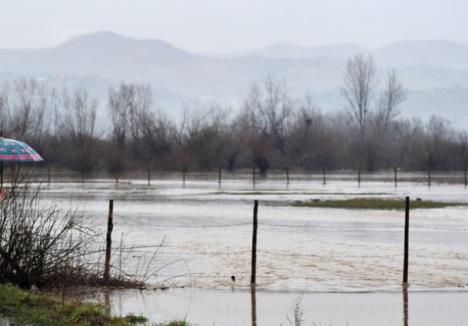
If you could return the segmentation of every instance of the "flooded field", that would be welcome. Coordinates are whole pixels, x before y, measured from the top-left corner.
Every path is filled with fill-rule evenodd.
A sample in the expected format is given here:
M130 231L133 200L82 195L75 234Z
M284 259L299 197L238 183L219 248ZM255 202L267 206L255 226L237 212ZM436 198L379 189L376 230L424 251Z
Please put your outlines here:
M419 326L466 325L468 318L468 293L454 292L411 292L406 295L401 292L367 293L305 293L305 294L263 291L257 292L255 300L256 305L252 307L252 299L250 291L240 291L196 289L175 289L162 292L158 291L116 291L107 298L114 314L144 313L153 321L160 322L176 319L186 319L194 325L223 325L228 326L263 325L267 326L294 325L290 323L294 318L294 303L299 300L303 315L303 325L319 326L371 326L382 325Z
M87 223L104 234L109 199L114 199L114 251L118 251L119 240L140 248L122 257L113 256L113 262L137 274L153 254L155 248L145 248L163 243L157 254L149 281L156 286L179 288L161 292L147 292L129 291L112 293L111 298L114 313L140 312L151 316L154 321L183 317L188 310L187 319L200 325L246 325L250 323L250 295L249 291L253 200L260 200L257 267L258 299L257 305L259 325L288 325L285 317L295 297L302 293L306 325L401 325L403 321L401 285L403 256L403 238L404 212L397 210L373 210L294 207L290 204L298 200L366 197L411 198L468 203L468 193L462 184L433 184L430 189L425 183L409 182L400 183L396 189L392 183L376 180L363 183L359 188L353 180L344 181L334 180L323 186L318 180L295 179L287 186L283 180L258 180L254 190L250 180L228 180L219 189L216 178L210 180L187 180L184 189L179 179L154 180L150 187L142 180L126 180L116 186L112 180L94 180L85 184L68 182L54 183L43 192L42 196L60 207L78 209ZM437 209L416 209L411 211L409 271L410 286L409 325L457 325L467 323L468 287L468 207L457 206ZM447 317L442 324L437 317L438 311Z

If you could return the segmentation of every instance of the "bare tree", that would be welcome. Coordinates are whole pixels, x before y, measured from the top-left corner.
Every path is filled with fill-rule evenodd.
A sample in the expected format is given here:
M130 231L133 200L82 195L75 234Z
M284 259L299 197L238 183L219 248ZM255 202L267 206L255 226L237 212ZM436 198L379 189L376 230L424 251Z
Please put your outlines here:
M391 70L387 75L385 79L384 87L378 100L376 110L370 113L370 117L367 141L367 169L373 170L379 160L383 160L387 159L394 162L400 162L399 157L393 158L387 158L390 155L400 155L400 147L393 152L391 149L398 146L397 142L401 141L405 143L405 130L399 129L400 125L394 122L400 113L399 105L406 99L406 92L398 78L395 70ZM396 166L393 164L394 172L396 176Z
M400 121L393 121L390 127L390 131L386 133L385 146L384 150L386 154L384 157L393 170L394 176L394 185L397 186L398 182L398 171L408 160L407 156L411 148L411 143L414 139L416 134L420 131L421 127L420 122L416 120L413 121L409 120L402 120Z
M423 148L424 152L423 161L426 167L428 176L428 185L431 186L431 179L432 171L442 163L448 150L451 136L451 132L449 122L437 116L432 116L429 120L426 126L424 135Z
M407 95L405 90L401 82L398 78L396 71L392 70L387 74L385 82L385 87L383 91L379 100L377 113L376 114L377 125L378 125L380 130L386 131L389 127L392 121L400 114L399 107L401 103L405 100Z
M144 115L146 115L152 106L152 100L151 91L148 85L135 84L129 83L122 83L118 90L110 89L109 94L109 109L112 125L111 145L109 154L108 169L114 177L117 183L129 160L129 150L134 148L134 140L140 137L141 129L139 123Z
M464 182L466 188L468 185L468 176L467 172L468 168L468 133L465 131L460 134L458 138L457 151L458 151L461 167L463 169L464 173Z
M147 172L148 185L150 185L151 179L151 172L154 167L160 167L164 160L164 158L168 156L172 148L171 140L174 134L174 128L171 122L159 111L148 111L150 110L141 112L138 116L138 137L133 140L133 152L144 164L146 168Z
M265 173L268 169L270 165L269 159L266 154L272 149L272 156L279 156L283 161L286 154L286 140L290 125L292 121L293 103L287 85L285 81L276 81L269 76L261 89L257 84L252 85L249 95L244 105L243 115L241 119L249 136L247 143L251 151L254 163L259 169L261 173Z
M357 147L358 175L358 182L360 183L361 170L364 164L363 159L369 162L368 151L367 123L367 119L371 109L371 101L374 94L376 83L376 68L373 60L371 56L366 57L361 54L359 54L348 60L345 73L343 80L344 84L342 90L344 96L346 101L348 111L352 122L357 126L358 132Z
M100 152L98 147L99 143L98 138L99 134L96 131L96 125L97 101L89 97L88 93L85 90L77 89L72 96L64 93L64 104L66 111L62 132L65 139L68 138L69 146L67 146L68 152L68 164L74 170L79 172L84 183L86 175L91 173L98 164L100 157Z

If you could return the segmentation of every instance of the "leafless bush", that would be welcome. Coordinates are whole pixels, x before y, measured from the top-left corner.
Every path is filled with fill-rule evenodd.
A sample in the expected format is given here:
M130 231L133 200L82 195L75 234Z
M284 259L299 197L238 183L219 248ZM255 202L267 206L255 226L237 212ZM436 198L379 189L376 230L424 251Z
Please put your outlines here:
M82 217L74 210L63 211L54 205L42 203L40 198L41 186L34 187L28 169L12 168L8 169L8 183L7 196L0 204L0 283L11 283L26 288L32 287L60 289L77 286L143 287L149 279L155 279L165 266L157 266L157 256L165 241L153 246L137 247L132 245L126 246L122 237L119 248L113 248L116 253L113 262L109 280L104 280L104 232L98 233L84 223ZM134 255L139 255L138 264L130 266L122 266L124 261L128 261Z
M41 287L56 286L58 282L72 282L76 275L87 275L88 273L82 263L82 259L86 254L94 235L93 233L80 226L79 219L77 215L70 211L62 213L55 207L41 205L38 199L40 188L33 188L26 183L13 182L13 186L8 191L8 195L0 204L0 281L12 283L28 288L34 285Z

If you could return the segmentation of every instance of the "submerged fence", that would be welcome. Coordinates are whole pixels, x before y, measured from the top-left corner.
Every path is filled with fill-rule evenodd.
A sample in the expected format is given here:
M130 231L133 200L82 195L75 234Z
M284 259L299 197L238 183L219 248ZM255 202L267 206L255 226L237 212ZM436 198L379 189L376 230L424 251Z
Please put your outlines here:
M257 247L259 235L258 236L259 222L259 200L253 200L253 216L252 223L235 223L198 226L200 225L151 225L147 227L151 227L175 229L179 228L188 229L207 229L212 228L223 229L227 228L252 226L251 250L231 250L228 254L233 255L246 254L250 252L251 256L250 271L250 285L255 287L257 280L257 257L259 253ZM405 288L409 281L409 260L410 212L411 204L410 197L406 197L404 201L405 205L404 214L404 223L402 223L402 232L404 233L403 242L403 253L394 253L395 257L401 256L403 264L402 284ZM108 279L111 266L112 246L112 234L114 226L114 200L109 200L109 211L107 223L106 241L104 271L104 279ZM268 223L264 224L260 224L260 227L292 228L294 229L307 227L302 225L302 226L274 223ZM220 275L199 274L195 274L190 275L195 277L214 278L219 278ZM276 252L270 252L263 249L260 254L277 256L282 254ZM302 256L306 258L313 258L313 255L308 255L294 254L294 256ZM146 246L134 246L133 250L144 249ZM173 275L165 275L170 278L178 277L183 275ZM308 226L316 229L320 232L320 226ZM236 274L229 277L235 282ZM148 248L154 248L155 246L149 245ZM119 264L122 264L120 256ZM227 274L222 277L228 277ZM241 276L248 276L246 274Z
M430 187L437 183L461 184L468 188L468 170L454 171L401 171L397 169L367 173L357 170L329 170L325 169L316 171L295 170L287 167L283 169L272 169L262 175L255 167L233 171L219 169L215 171L190 171L186 169L179 171L137 171L121 173L118 177L102 172L83 175L73 171L54 171L48 166L42 168L34 168L30 174L31 181L47 184L79 180L84 183L97 179L113 179L117 182L137 179L146 182L148 186L158 181L171 180L179 180L182 188L192 181L204 181L216 184L221 187L225 181L242 180L250 184L254 188L266 180L280 182L287 186L299 182L315 182L325 185L339 181L354 182L358 187L368 182L380 181L390 182L397 188L401 182L412 182L423 183ZM8 182L8 171L4 177Z

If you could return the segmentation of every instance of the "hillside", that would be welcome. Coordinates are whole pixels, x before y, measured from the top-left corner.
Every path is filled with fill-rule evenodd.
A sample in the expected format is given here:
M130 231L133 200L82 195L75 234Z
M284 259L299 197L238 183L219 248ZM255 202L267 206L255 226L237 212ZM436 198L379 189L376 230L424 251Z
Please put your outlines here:
M347 44L318 47L301 47L288 44L276 44L244 55L220 57L193 54L160 40L136 39L109 32L101 32L76 37L56 47L40 49L23 50L5 49L0 51L0 80L6 80L20 76L38 78L60 85L76 85L89 88L99 97L104 99L107 88L123 80L150 83L155 91L156 99L164 109L176 115L182 105L201 105L210 101L234 104L240 103L250 84L262 80L268 75L287 79L294 94L301 96L308 92L315 97L317 104L325 109L340 109L342 105L339 94L346 58L359 52L372 53L381 71L394 66L398 69L405 85L414 96L409 98L404 108L407 113L427 116L434 113L445 114L459 125L464 124L466 91L468 87L468 47L461 44L444 41L408 41L395 43L379 49L368 51L357 45Z

